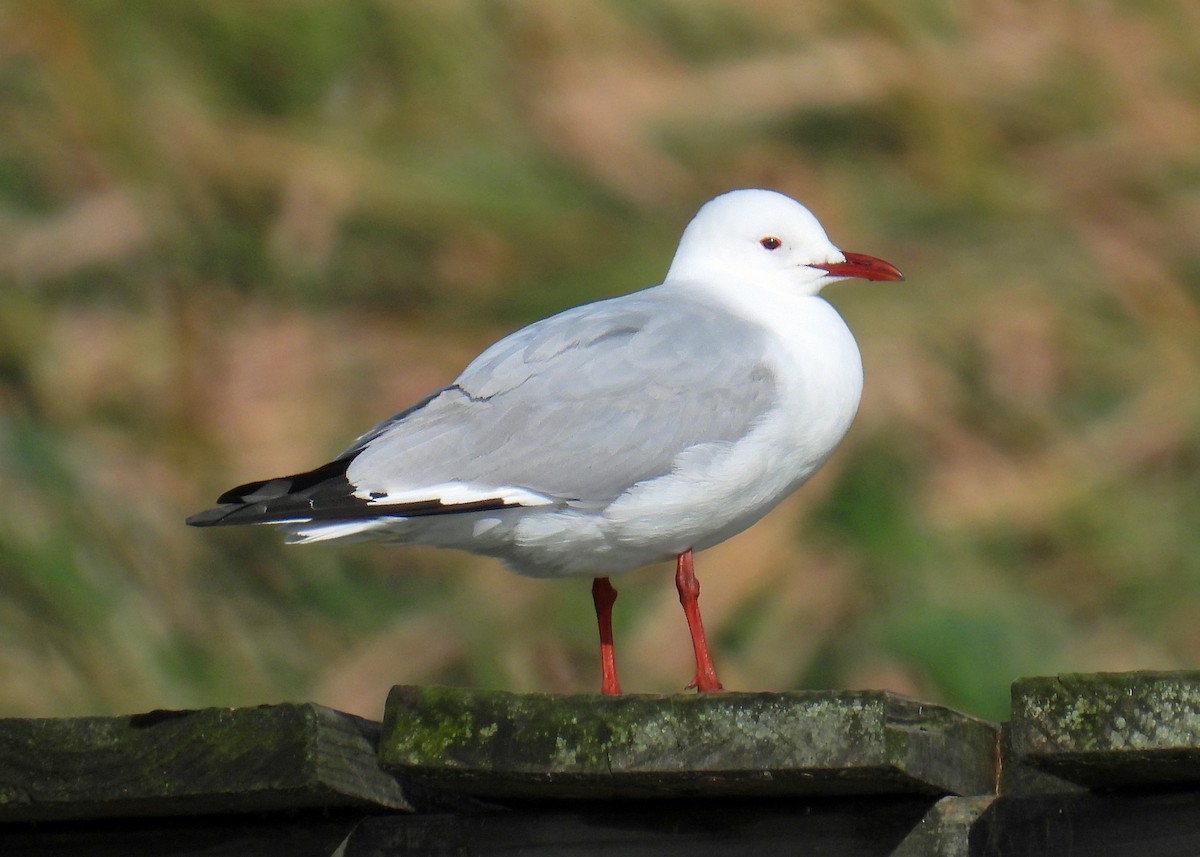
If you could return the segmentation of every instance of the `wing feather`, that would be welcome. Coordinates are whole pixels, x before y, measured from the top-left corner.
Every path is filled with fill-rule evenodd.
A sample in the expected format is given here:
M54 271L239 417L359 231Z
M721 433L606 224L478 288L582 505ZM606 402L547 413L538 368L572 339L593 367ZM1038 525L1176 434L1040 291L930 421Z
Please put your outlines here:
M697 298L661 287L572 309L529 326L499 341L472 361L454 383L369 430L334 461L308 472L239 486L220 497L221 506L188 519L194 525L353 520L495 510L517 506L563 504L595 509L605 506L635 484L667 474L685 451L736 442L773 406L776 379L763 360L763 332L757 327Z
M680 452L700 444L731 443L743 436L774 402L775 379L763 361L762 333L756 326L699 301L675 294L668 300L656 289L619 299L579 307L525 328L494 345L474 360L451 386L426 402L423 408L400 415L364 439L347 472L350 481L363 490L397 493L454 481L476 486L517 486L567 503L606 505L635 483L669 473Z

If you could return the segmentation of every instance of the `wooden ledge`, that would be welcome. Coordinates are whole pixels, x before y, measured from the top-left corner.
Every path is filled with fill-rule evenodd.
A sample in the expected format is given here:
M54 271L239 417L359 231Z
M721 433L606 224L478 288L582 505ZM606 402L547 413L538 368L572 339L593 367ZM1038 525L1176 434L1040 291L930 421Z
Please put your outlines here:
M552 696L447 688L398 686L389 695L380 745L381 762L404 780L448 792L494 798L617 799L645 797L912 794L992 794L996 783L997 731L993 725L940 706L921 703L887 692L728 693L699 695Z
M1073 783L1089 787L1175 786L1200 783L1200 672L1140 672L1081 674L1017 679L1012 688L1011 746L1016 762Z
M410 808L396 781L380 769L375 754L378 724L312 704L286 704L252 708L160 711L126 717L46 719L0 719L0 821L36 821L257 812L327 807Z

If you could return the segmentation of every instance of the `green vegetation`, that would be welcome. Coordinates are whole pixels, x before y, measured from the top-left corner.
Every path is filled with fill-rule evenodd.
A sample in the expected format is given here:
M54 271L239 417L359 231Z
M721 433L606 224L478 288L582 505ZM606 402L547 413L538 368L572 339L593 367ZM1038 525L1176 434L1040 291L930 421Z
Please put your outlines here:
M697 560L723 678L730 688L885 687L999 717L1007 710L1008 682L1022 673L1195 666L1200 654L1200 139L1200 11L1187 2L968 5L840 2L385 3L48 0L0 8L0 589L0 715L70 715L306 699L378 717L388 686L400 681L548 691L591 691L598 680L588 583L517 580L490 561L424 549L281 547L272 533L188 531L181 521L234 483L318 464L369 425L450 379L478 349L511 328L557 309L659 281L681 229L701 201L735 186L771 186L807 202L840 245L893 260L910 278L904 285L841 284L828 293L858 335L869 379L858 423L825 472L764 523ZM668 575L657 569L618 580L618 653L626 689L669 693L690 678L688 641Z

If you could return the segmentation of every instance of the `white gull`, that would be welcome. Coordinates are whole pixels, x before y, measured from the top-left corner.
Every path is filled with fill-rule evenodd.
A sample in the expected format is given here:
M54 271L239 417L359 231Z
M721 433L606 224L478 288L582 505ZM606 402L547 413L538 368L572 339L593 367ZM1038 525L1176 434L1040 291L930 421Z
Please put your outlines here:
M782 194L764 190L736 190L707 202L687 227L662 285L568 310L510 334L480 354L453 383L371 429L332 462L307 472L246 484L222 494L217 507L188 518L191 525L278 524L292 542L369 539L457 548L499 558L518 573L536 577L591 576L601 640L602 693L619 693L610 615L616 595L608 576L675 558L676 580L696 654L698 691L721 690L701 625L691 553L715 545L755 523L814 473L843 439L858 409L862 387L861 359L854 338L837 312L817 293L838 279L902 280L899 270L882 260L837 249L808 209Z

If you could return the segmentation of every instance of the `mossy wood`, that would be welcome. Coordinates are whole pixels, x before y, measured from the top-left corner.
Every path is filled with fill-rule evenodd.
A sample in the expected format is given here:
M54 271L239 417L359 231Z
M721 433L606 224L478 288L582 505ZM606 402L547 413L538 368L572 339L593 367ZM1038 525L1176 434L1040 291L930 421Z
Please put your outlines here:
M997 739L995 726L939 706L921 703L886 692L729 693L696 695L558 696L403 686L394 688L388 699L380 747L381 761L409 781L444 790L485 797L598 798L884 794L989 794L995 791Z
M124 718L0 719L0 821L92 819L115 817L214 814L331 807L366 806L405 809L409 807L396 781L379 768L375 750L379 725L312 704L286 704L253 708L153 712Z
M1200 784L1200 672L1133 672L1066 675L1018 679L1012 686L1012 751L1018 762L1063 779L1089 787L1117 788L1130 786Z

